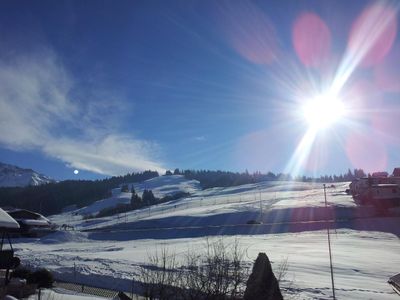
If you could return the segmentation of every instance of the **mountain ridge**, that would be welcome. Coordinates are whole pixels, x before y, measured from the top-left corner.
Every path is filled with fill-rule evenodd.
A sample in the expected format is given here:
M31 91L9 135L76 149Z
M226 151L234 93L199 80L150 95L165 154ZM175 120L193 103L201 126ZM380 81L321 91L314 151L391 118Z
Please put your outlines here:
M49 183L55 182L56 181L47 176L28 168L23 168L13 165L0 162L0 187L17 187L36 186Z

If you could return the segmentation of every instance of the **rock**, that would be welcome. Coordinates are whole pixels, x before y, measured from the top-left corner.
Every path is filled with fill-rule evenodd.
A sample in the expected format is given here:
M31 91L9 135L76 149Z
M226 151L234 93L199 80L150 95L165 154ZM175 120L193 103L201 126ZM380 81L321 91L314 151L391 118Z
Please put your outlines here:
M266 254L264 253L259 253L253 267L252 273L248 279L246 288L244 296L244 300L283 300L283 298L279 286L279 284L272 270L271 264Z

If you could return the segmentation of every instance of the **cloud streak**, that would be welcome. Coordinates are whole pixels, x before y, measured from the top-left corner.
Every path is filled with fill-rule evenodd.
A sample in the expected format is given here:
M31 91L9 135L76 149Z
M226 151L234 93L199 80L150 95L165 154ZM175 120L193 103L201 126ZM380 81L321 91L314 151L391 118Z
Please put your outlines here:
M20 54L5 58L0 58L0 145L6 148L19 151L38 150L50 157L58 159L64 162L69 166L105 175L116 175L148 169L162 171L165 170L157 159L160 149L156 143L138 139L119 132L115 116L109 111L119 112L120 101L108 93L96 94L96 91L79 91L72 77L51 49L42 49L28 55ZM78 94L85 95L84 102L79 98Z

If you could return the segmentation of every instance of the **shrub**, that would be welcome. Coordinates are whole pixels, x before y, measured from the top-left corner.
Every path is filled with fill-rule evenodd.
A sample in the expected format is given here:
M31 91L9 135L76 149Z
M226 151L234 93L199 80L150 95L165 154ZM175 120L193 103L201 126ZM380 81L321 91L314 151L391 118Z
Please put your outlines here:
M94 218L96 217L92 214L86 214L81 218L84 220L89 220Z
M178 264L175 258L175 254L171 254L165 249L149 258L151 266L141 267L140 278L145 297L153 299L237 299L244 295L245 282L249 273L249 269L243 260L244 252L241 250L237 241L231 245L226 245L222 239L212 243L207 240L204 251L204 255L196 255L193 251L189 251L183 264Z
M123 184L122 186L121 184L121 192L129 192L129 186L127 184Z
M47 288L52 287L54 280L52 273L48 270L44 268L42 268L30 274L27 281L30 283L37 284L40 289L42 287Z
M143 266L140 271L140 279L144 296L149 299L171 299L176 298L177 291L179 288L179 281L180 273L175 258L175 254L171 254L164 248L160 252L156 252L153 256L149 256L150 266Z
M250 220L246 222L246 224L251 225L256 225L261 224L261 222L256 220Z
M31 270L25 267L22 266L17 268L12 272L11 277L24 279L28 279L31 274L32 274Z

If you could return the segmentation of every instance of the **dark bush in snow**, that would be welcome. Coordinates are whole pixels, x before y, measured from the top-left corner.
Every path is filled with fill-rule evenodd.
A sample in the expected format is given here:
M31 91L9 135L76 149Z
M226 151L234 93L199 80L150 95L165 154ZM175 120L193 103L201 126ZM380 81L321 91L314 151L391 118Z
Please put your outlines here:
M52 287L54 280L54 278L51 272L46 269L42 268L32 273L28 278L28 283L29 283L38 284L36 285L40 288L41 287L47 288Z
M261 222L256 220L250 220L245 223L249 225L254 225L261 224Z
M252 272L247 282L246 290L244 296L244 300L262 299L269 300L283 300L283 298L279 287L279 283L272 270L271 264L266 254L264 253L259 253L257 258L254 264Z
M24 279L28 279L28 277L32 274L31 270L25 267L22 266L17 268L12 272L11 277L12 277Z

